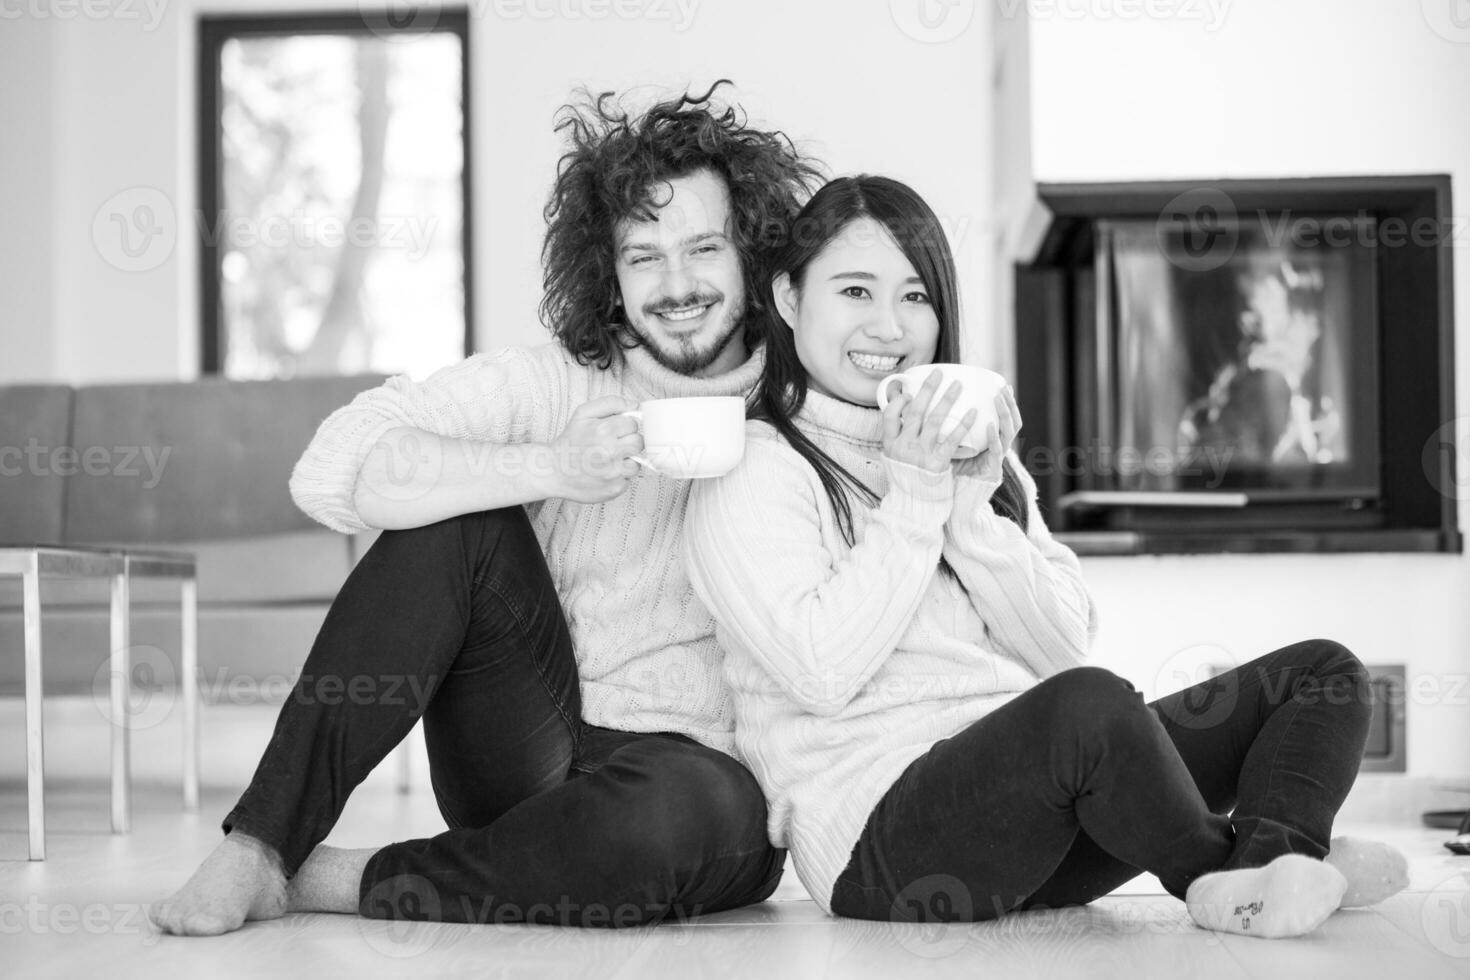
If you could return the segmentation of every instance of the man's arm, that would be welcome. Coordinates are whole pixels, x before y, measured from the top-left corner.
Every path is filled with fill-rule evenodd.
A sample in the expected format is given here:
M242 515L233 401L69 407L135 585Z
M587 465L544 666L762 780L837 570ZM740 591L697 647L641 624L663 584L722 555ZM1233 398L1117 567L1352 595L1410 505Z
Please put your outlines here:
M560 495L547 462L549 447L543 444L499 444L447 437L412 427L398 427L385 433L365 460L357 478L352 500L361 521L370 527L386 529L414 528L467 513L525 504Z
M576 409L566 429L551 443L500 444L445 436L410 427L393 428L380 437L359 471L352 499L360 520L372 528L395 529L418 527L463 514L521 505L557 496L589 503L613 498L623 492L638 466L627 457L643 448L635 421L618 414L634 406L616 397L596 399Z
M634 420L616 414L632 406L616 396L594 399L567 414L568 381L550 360L522 349L508 349L493 355L479 355L436 372L421 383L400 375L360 395L324 420L289 479L292 498L305 513L334 530L349 533L375 528L409 528L489 508L560 496L591 503L621 494L637 465L627 458L643 448Z

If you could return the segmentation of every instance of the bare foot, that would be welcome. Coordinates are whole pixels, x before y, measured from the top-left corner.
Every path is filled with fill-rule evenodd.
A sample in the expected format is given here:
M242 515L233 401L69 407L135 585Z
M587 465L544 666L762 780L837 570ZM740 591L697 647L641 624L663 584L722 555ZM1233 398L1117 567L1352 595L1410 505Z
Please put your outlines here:
M205 936L217 935L239 929L246 921L277 918L287 911L287 885L278 855L260 840L238 833L230 833L202 863L195 873L177 893L150 911L150 918L160 930L177 935Z
M1210 873L1194 880L1187 889L1186 902L1190 915L1197 924L1207 929L1268 938L1280 938L1303 935L1318 927L1337 909L1347 888L1347 879L1331 864L1299 854L1286 854L1275 859L1264 867Z
M1374 905L1406 888L1409 882L1407 858L1399 850L1385 843L1359 838L1342 836L1332 839L1330 852L1324 860L1338 869L1348 881L1348 888L1341 902L1341 907L1360 907Z
M367 861L377 849L347 849L318 845L287 885L287 910L293 912L331 912L353 914L358 913L360 885Z

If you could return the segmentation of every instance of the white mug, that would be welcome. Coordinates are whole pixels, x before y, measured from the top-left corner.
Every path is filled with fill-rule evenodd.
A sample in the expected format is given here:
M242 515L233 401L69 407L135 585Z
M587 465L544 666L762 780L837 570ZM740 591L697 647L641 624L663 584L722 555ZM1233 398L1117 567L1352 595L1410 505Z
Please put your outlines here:
M721 476L733 469L742 458L745 445L745 402L736 395L655 399L642 402L637 410L621 413L638 420L644 442L643 455L630 457L655 473L681 479L697 479Z
M1008 384L1003 376L987 369L961 364L927 364L885 377L878 386L877 397L880 410L886 407L889 401L888 390L890 382L901 380L905 391L912 395L916 394L931 372L940 372L940 382L933 398L937 401L954 381L961 383L962 389L947 417L946 424L941 430L941 438L948 436L972 407L977 412L976 419L960 443L954 458L959 459L974 457L982 451L988 426L999 423L994 400Z

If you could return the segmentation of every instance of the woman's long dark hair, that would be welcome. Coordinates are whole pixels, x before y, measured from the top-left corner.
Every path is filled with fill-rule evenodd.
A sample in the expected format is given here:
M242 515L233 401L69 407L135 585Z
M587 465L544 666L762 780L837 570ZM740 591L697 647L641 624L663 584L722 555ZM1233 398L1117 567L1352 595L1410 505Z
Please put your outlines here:
M939 323L935 363L959 363L959 304L955 263L940 222L924 200L905 184L882 176L861 175L835 179L821 188L797 215L786 244L773 261L774 272L787 274L799 295L807 268L816 256L853 221L869 217L888 231L922 280ZM807 373L798 356L793 333L771 304L766 304L764 370L753 396L753 416L768 421L816 472L837 515L841 532L849 545L854 543L849 490L876 506L877 495L803 434L792 421L804 404L808 388ZM1003 482L990 501L994 511L1026 530L1028 523L1028 501L1009 459L1003 462Z

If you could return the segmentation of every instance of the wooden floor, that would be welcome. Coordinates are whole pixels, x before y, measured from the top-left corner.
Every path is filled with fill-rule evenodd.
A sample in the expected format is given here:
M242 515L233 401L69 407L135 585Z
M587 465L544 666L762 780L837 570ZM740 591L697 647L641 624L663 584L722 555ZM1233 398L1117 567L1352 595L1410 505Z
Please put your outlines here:
M923 977L1318 977L1393 980L1470 977L1470 858L1456 858L1440 846L1447 832L1422 829L1413 823L1341 825L1336 829L1394 841L1412 858L1411 889L1374 909L1342 911L1308 938L1271 941L1213 934L1192 926L1183 907L1146 875L1087 908L1021 914L974 926L903 927L826 917L807 897L791 871L775 897L762 905L682 923L620 931L380 922L339 915L293 915L214 939L181 939L154 934L146 924L145 907L174 890L219 840L218 820L234 800L269 732L270 711L214 708L206 717L205 761L209 771L201 814L182 814L172 769L178 756L170 724L138 733L134 831L121 837L108 833L105 770L106 729L87 720L90 706L48 706L48 861L25 861L25 800L18 710L0 704L3 752L0 756L0 975L11 977L349 976L680 978L711 977L894 977L922 971ZM356 793L330 842L364 847L442 830L420 771L413 792L399 796L385 767Z

